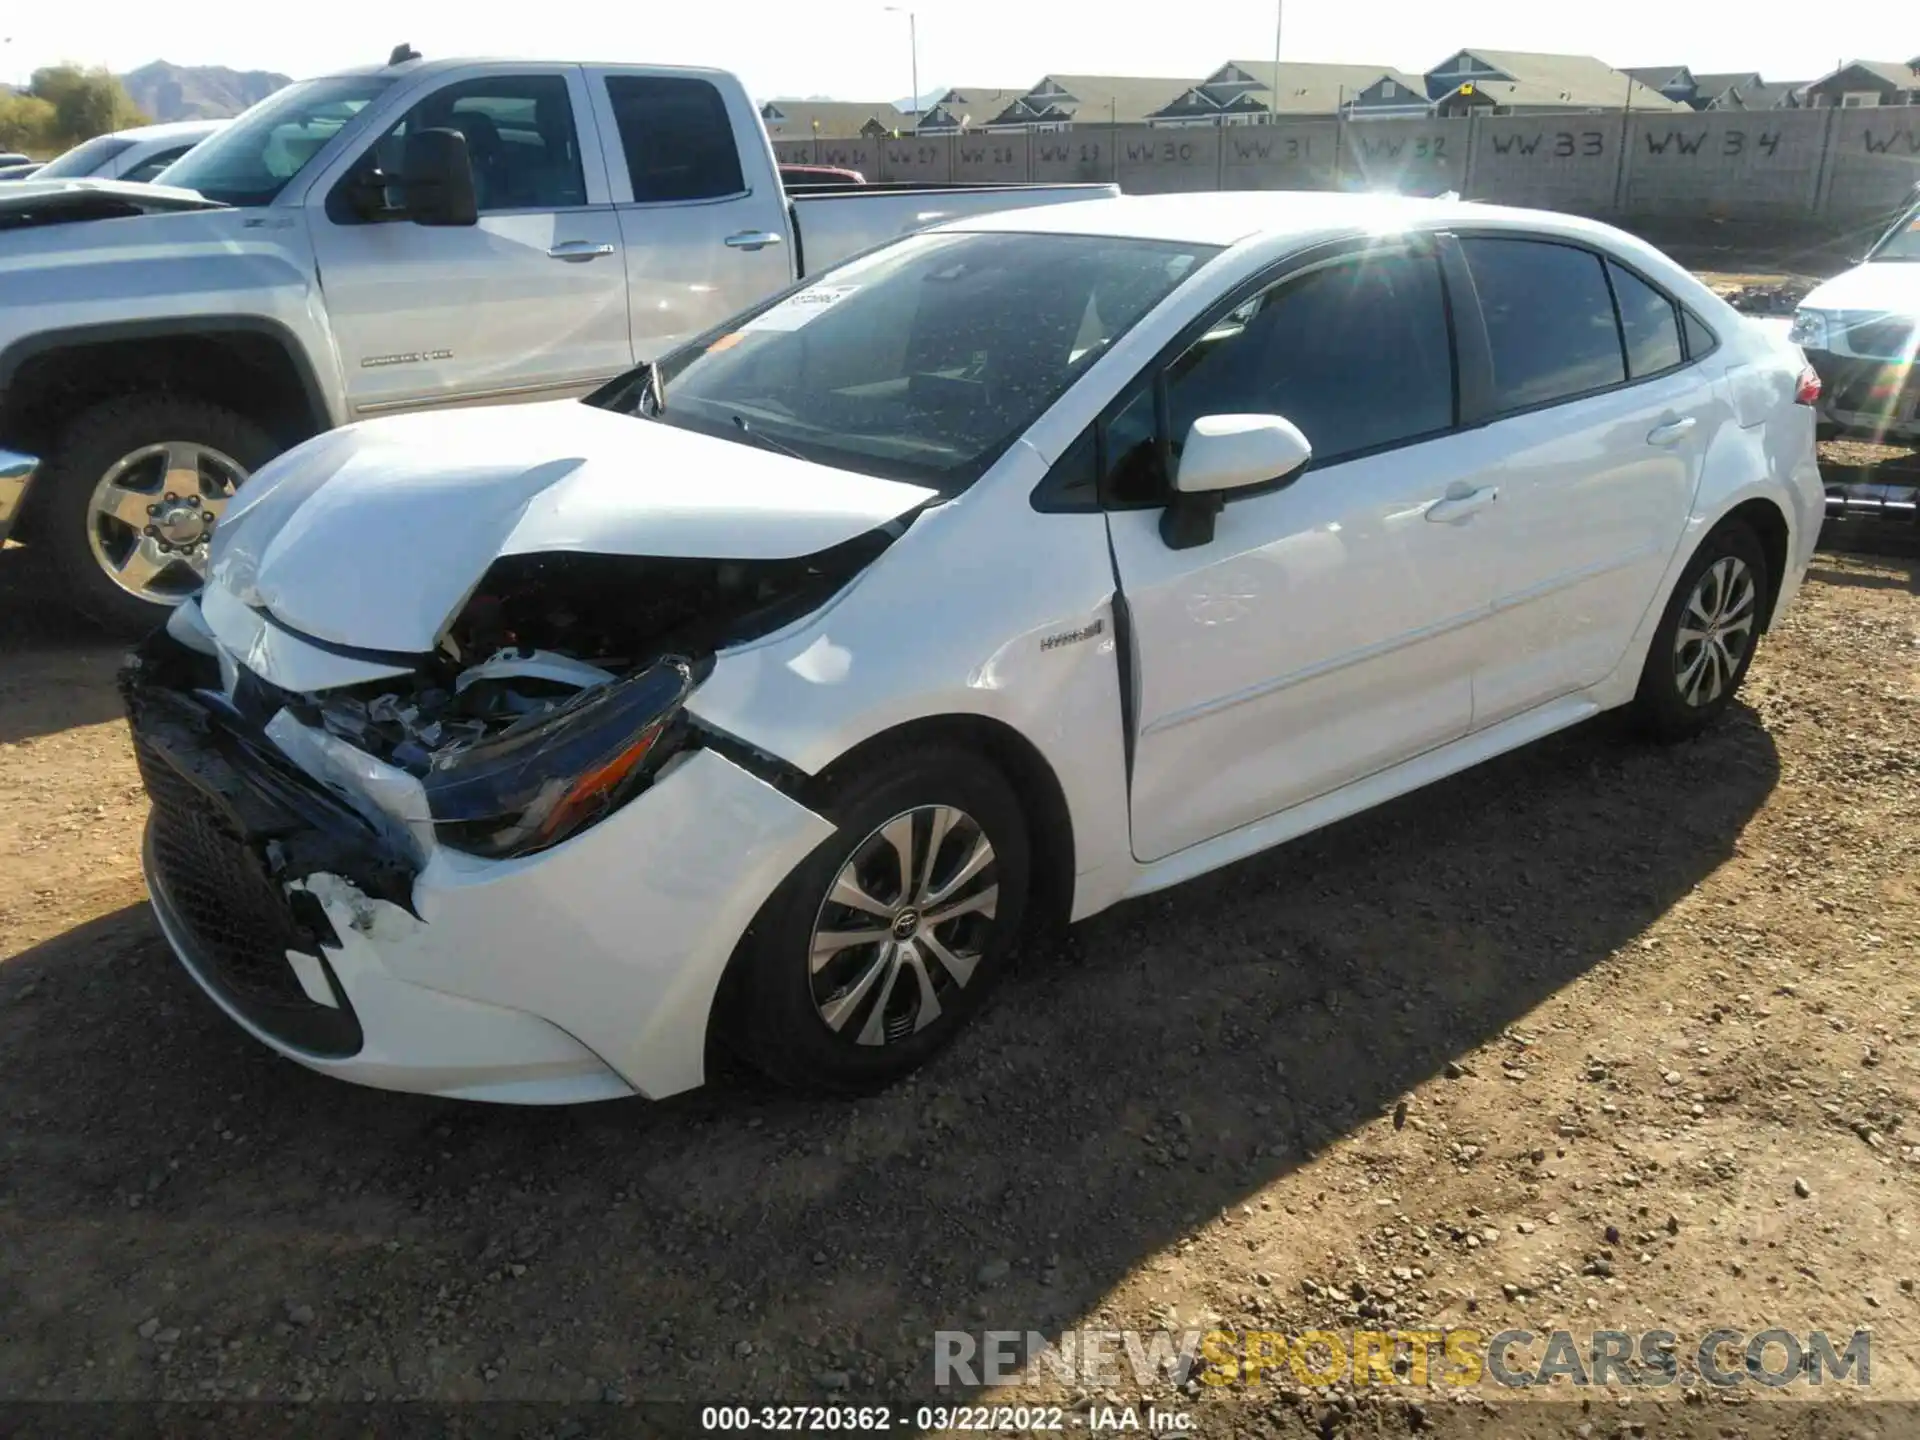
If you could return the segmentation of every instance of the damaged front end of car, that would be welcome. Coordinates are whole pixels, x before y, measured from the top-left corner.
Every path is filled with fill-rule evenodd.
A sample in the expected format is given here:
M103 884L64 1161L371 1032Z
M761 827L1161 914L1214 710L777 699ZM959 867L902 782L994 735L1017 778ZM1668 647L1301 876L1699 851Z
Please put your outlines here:
M273 1039L317 1055L351 1055L359 1040L352 1009L326 958L341 942L316 894L350 895L364 913L395 905L415 923L413 883L438 848L483 861L519 860L567 841L640 796L691 750L709 744L745 748L704 731L687 713L687 702L725 648L745 643L820 608L885 549L901 526L881 527L815 555L785 560L724 561L560 553L501 557L488 568L427 654L379 656L378 677L306 692L285 688L246 662L264 652L226 642L192 601L127 662L121 681L143 776L153 801L147 856L155 904L174 944L215 998ZM315 647L318 643L278 627L279 643Z

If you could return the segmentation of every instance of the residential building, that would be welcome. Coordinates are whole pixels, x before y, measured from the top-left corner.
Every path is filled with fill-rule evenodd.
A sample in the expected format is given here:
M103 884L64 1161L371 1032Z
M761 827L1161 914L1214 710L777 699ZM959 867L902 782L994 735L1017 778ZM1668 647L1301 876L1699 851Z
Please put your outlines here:
M977 86L953 86L944 91L920 118L918 129L924 133L950 133L984 126L1028 93L1026 89Z
M1282 62L1277 71L1272 61L1233 60L1149 115L1149 123L1160 125L1241 125L1270 123L1274 118L1316 115L1424 115L1429 108L1423 80L1385 66Z
M1630 109L1638 111L1682 111L1691 107L1594 57L1471 49L1459 51L1426 73L1426 91L1436 115L1457 116L1476 112L1498 114L1543 114Z
M1718 96L1709 103L1707 109L1753 111L1803 108L1808 103L1805 94L1808 82L1766 82L1756 78L1755 82L1737 86Z
M1907 62L1852 61L1805 86L1806 104L1816 108L1850 108L1920 104L1920 55Z
M776 140L881 138L912 130L913 118L888 102L850 102L811 100L777 99L764 102L759 109L769 136Z
M1202 83L1195 79L1053 74L1046 77L979 128L993 130L1058 131L1076 125L1141 124L1180 95Z

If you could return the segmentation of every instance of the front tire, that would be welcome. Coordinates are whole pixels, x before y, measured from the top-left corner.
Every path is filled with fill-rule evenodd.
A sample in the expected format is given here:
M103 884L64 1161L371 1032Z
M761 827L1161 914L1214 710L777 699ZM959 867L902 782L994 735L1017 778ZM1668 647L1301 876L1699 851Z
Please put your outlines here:
M39 482L47 487L46 510L37 527L39 546L49 553L73 607L104 628L122 635L142 635L163 622L172 606L197 591L204 578L208 540L220 513L240 483L283 448L260 426L231 410L190 397L148 392L121 396L96 404L73 418L55 441Z
M1017 797L998 770L967 750L938 746L887 753L834 782L818 807L839 829L796 869L763 907L737 953L722 1037L741 1059L780 1085L812 1093L858 1094L882 1087L924 1064L973 1015L1010 960L1025 909L1030 873L1029 834Z
M1774 591L1765 551L1753 530L1739 521L1727 522L1710 534L1691 558L1676 585L1652 641L1632 710L1641 729L1657 740L1672 741L1694 737L1718 719L1732 701L1749 668Z

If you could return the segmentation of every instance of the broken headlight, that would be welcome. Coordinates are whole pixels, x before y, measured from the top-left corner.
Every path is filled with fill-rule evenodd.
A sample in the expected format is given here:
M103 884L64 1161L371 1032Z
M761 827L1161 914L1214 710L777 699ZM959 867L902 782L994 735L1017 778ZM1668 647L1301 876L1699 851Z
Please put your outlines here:
M565 704L528 718L495 736L436 759L423 782L437 837L453 848L485 858L507 858L545 849L584 829L637 793L672 747L668 735L697 679L687 661L667 658L624 680L585 690Z

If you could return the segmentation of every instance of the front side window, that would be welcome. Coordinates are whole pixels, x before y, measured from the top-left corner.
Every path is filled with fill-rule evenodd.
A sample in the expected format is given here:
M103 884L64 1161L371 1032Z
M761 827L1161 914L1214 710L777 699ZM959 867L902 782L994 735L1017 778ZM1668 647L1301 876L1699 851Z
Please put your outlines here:
M738 145L720 91L707 81L685 77L611 76L605 81L636 203L687 202L739 194L745 190Z
M266 206L336 138L356 120L364 108L395 82L388 75L359 75L306 81L285 87L242 114L237 120L195 147L156 177L161 183L196 190L208 199L235 206Z
M1613 286L1627 357L1629 377L1640 379L1683 364L1681 330L1673 300L1619 266L1609 263L1606 269Z
M1544 241L1498 238L1466 238L1460 243L1479 298L1492 357L1495 413L1507 413L1574 397L1626 381L1626 373L1619 328L1601 259L1590 251Z
M1214 253L1216 247L1091 236L1005 233L946 233L912 235L842 266L661 360L657 372L665 408L655 408L639 379L610 387L596 403L744 444L757 444L846 469L931 484L951 494L971 483L1107 349Z
M132 147L135 142L113 135L100 135L73 147L39 169L35 175L35 179L82 178L93 175L109 162Z
M1447 430L1455 423L1453 359L1445 295L1436 258L1403 251L1388 251L1347 259L1281 282L1223 316L1167 369L1164 451L1150 386L1109 422L1106 446L1109 499L1117 503L1157 503L1171 490L1162 455L1175 461L1193 421L1212 414L1278 414L1295 423L1312 443L1316 467Z
M373 175L394 176L402 173L406 136L427 129L453 129L464 136L474 180L476 204L479 214L517 210L552 210L585 205L586 195L576 130L566 78L560 75L501 75L459 82L435 92L417 104L376 143L340 188L346 194L366 194ZM335 219L396 219L397 206L354 217L335 213Z

